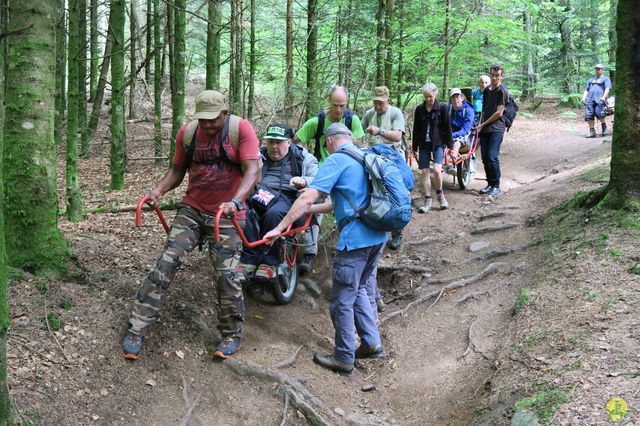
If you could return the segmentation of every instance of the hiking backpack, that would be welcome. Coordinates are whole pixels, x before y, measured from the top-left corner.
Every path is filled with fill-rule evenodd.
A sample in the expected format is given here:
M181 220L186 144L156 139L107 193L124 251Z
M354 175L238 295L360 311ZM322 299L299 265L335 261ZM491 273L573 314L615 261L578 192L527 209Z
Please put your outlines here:
M362 207L357 207L344 192L338 191L357 212L353 215L346 218L338 225L342 230L351 220L358 220L376 230L388 232L402 229L408 224L411 218L411 200L401 174L394 160L384 155L380 155L370 152L365 152L363 156L353 151L343 149L335 152L345 154L357 160L365 169L369 182L370 195Z
M239 143L239 127L241 118L232 114L228 114L225 120L225 124L222 130L221 142L222 146L221 154L227 161L232 163L230 153L226 151L228 148L225 143L227 135L230 135L231 143L236 150ZM196 137L198 125L198 120L193 120L188 123L183 133L183 146L186 152L186 166L188 170L191 163L196 145Z
M399 151L392 146L384 144L377 144L363 150L366 152L371 152L378 155L384 156L395 163L402 177L402 179L407 191L411 192L414 188L414 178L413 171Z
M321 159L320 141L320 137L324 134L324 128L326 116L326 112L324 111L319 112L317 116L318 120L318 124L316 132L314 136L315 143L313 155L319 160ZM343 114L344 116L344 124L351 132L352 128L352 123L354 114L352 110L349 109L345 109Z
M510 94L508 96L507 102L504 109L503 118L507 130L508 132L511 127L519 109L517 104Z

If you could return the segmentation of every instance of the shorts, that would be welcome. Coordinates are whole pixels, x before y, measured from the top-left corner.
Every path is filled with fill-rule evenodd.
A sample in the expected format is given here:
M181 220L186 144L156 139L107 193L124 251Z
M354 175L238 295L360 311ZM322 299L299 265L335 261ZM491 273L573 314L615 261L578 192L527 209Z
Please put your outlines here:
M444 164L444 157L445 145L441 145L437 147L433 148L433 144L427 144L428 147L419 149L419 159L418 163L419 169L427 169L430 167L431 159L433 153L433 164Z
M605 115L606 106L604 102L600 101L590 100L592 101L587 101L585 111L584 117L585 121L589 121L595 118L604 119Z

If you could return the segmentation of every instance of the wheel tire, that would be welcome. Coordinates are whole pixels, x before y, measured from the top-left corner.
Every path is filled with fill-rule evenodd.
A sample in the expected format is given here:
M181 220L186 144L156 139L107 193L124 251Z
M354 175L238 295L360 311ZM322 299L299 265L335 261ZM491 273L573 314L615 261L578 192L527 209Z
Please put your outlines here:
M470 182L470 161L472 161L468 158L457 164L457 176L458 184L460 189L466 189Z
M279 304L288 304L293 300L299 280L299 273L298 262L295 263L292 268L288 267L284 254L282 256L282 261L279 267L279 272L277 277L272 280L272 293L274 297ZM288 256L292 257L294 255L295 247L285 244L284 250L287 251ZM280 273L280 269L285 272Z

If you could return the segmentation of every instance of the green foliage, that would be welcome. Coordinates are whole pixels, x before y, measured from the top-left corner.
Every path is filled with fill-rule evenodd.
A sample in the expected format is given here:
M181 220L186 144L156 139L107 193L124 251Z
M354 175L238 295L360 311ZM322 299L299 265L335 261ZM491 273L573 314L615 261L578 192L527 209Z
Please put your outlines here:
M542 423L546 423L552 417L559 406L567 401L567 397L566 392L561 389L553 388L547 388L547 389L539 391L533 395L519 400L515 405L516 410L528 410L534 412L538 417Z
M49 325L52 331L56 331L62 328L62 322L58 313L54 311L47 313L46 321Z
M46 281L40 281L40 280L35 283L35 287L41 295L45 295L47 294L49 289L48 284Z
M548 331L545 327L541 327L536 330L532 333L525 337L522 342L517 345L521 348L519 349L528 348L532 348L536 346L543 340L547 337Z
M65 310L68 310L72 308L73 306L72 302L68 299L64 298L59 304L59 307Z
M598 293L592 290L587 290L584 294L584 299L588 302L594 302L598 297Z
M7 267L7 279L10 281L21 281L25 279L25 272L21 269L13 267Z
M638 262L628 270L629 273L637 275L640 275L640 262Z
M528 301L529 297L529 289L527 288L522 288L517 299L514 309L514 315L516 315L517 316L524 307Z

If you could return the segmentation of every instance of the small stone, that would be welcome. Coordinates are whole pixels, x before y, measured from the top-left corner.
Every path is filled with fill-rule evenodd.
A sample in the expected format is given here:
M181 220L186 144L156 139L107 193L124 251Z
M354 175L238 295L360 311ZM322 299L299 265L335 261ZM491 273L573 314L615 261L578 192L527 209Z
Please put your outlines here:
M146 383L147 386L154 387L156 386L156 382L152 379L149 379Z
M334 410L335 413L340 416L345 416L345 411L339 407L336 407Z
M489 247L490 243L487 241L477 241L470 244L469 249L472 252L477 252L484 249Z
M361 389L363 392L367 392L372 391L376 389L376 387L374 384L368 383L369 384L364 384Z

